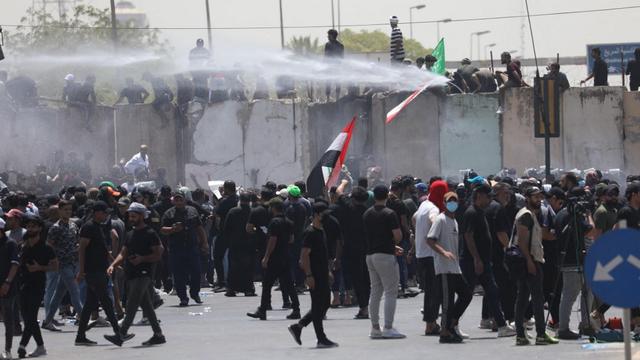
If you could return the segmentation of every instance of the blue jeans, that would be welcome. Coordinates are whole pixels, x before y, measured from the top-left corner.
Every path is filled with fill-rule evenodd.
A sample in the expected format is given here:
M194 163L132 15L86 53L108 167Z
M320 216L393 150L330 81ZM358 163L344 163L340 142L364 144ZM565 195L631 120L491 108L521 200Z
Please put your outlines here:
M52 299L59 282L60 276L59 271L51 271L46 273L46 282L44 298L45 313L47 314L51 312L50 305ZM57 306L53 311L54 312L57 310Z
M46 317L43 324L47 324L52 321L59 306L64 296L68 291L70 296L71 302L76 312L81 313L83 305L82 304L79 287L75 280L77 273L77 264L60 265L58 272L58 280L53 294L48 303L45 301Z

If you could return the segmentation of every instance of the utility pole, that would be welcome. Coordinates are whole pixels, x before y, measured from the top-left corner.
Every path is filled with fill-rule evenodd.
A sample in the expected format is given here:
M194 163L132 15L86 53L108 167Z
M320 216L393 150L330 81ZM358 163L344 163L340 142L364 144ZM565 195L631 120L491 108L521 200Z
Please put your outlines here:
M281 47L283 51L285 47L284 34L283 15L282 0L279 0L280 21L281 43Z
M112 39L113 44L114 48L114 51L117 51L118 47L117 23L116 19L115 6L115 0L110 0L111 14Z
M332 29L335 29L335 13L334 4L334 0L331 0L331 11L332 25Z
M213 50L212 49L212 33L210 11L210 7L209 0L205 0L206 10L207 25L208 33L208 43L209 51Z

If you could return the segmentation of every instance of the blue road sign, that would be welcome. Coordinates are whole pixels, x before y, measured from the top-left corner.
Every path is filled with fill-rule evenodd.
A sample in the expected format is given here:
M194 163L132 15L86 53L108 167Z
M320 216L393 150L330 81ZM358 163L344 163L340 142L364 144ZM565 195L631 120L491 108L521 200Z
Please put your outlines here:
M608 64L609 74L620 74L624 71L626 71L626 67L629 61L635 58L634 55L635 48L640 48L640 43L622 43L620 44L599 44L587 45L587 55L588 75L592 72L594 60L591 55L591 49L596 47L600 48L603 60Z
M622 229L609 232L598 238L588 252L585 263L585 274L588 284L595 295L608 304L623 308L631 308L640 306L640 230Z

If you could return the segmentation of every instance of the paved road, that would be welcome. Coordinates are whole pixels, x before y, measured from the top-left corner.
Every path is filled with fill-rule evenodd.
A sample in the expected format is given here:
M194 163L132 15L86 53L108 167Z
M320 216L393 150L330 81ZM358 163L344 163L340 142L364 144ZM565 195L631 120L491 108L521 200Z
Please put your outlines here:
M422 336L423 328L419 311L422 303L422 295L412 299L399 300L395 326L409 337L402 340L368 340L369 320L351 320L356 310L352 308L329 309L325 329L329 338L339 343L340 348L323 350L315 349L315 336L311 325L303 331L303 347L295 344L286 329L291 322L285 319L287 312L280 310L269 312L269 321L254 320L244 316L247 311L254 310L259 301L258 297L247 298L243 297L229 298L216 293L203 292L204 305L177 308L177 297L165 296L165 305L158 310L168 343L159 347L143 348L139 344L151 336L151 329L147 327L134 327L130 330L137 336L121 348L110 345L102 336L110 331L104 328L90 330L88 337L99 342L99 346L89 348L73 346L76 326L66 325L63 333L43 332L50 359L66 359L96 360L121 358L132 359L266 359L281 359L288 356L298 359L313 359L330 356L338 359L349 358L389 359L393 358L416 359L428 357L432 359L444 359L452 357L495 360L530 359L560 360L565 359L623 359L622 349L583 350L579 341L566 342L553 346L539 346L515 347L515 338L497 339L495 333L478 329L481 309L481 298L476 296L461 322L462 329L471 335L471 339L460 345L438 345L438 338ZM309 308L309 296L305 295L301 297L303 311ZM273 296L274 309L281 305L281 298L278 293ZM640 347L633 350L640 356ZM576 317L574 312L573 324L576 324ZM28 350L34 347L33 341Z

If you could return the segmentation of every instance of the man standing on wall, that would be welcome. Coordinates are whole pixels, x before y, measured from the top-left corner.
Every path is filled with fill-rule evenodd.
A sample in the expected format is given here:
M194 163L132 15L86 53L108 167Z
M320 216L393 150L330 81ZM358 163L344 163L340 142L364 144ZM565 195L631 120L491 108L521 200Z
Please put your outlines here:
M591 50L591 55L594 60L592 72L586 79L582 80L580 84L583 85L589 80L593 78L594 80L594 86L608 86L608 65L601 57L601 49L596 47Z
M400 64L404 61L405 55L403 36L401 31L398 26L399 20L395 15L390 18L390 25L392 29L390 43L390 56L392 64Z
M339 66L338 62L344 57L344 47L342 43L338 41L338 32L334 29L330 29L328 32L328 41L325 45L324 52L325 59L329 62L334 66L338 65ZM341 88L339 83L336 83L335 100L339 99L340 93ZM331 83L328 83L326 89L326 95L327 101L329 100L331 91Z

